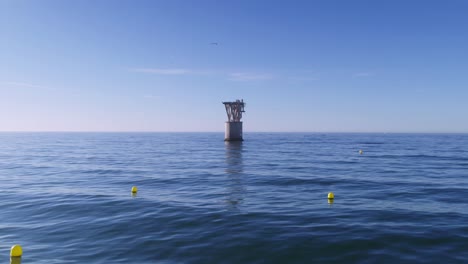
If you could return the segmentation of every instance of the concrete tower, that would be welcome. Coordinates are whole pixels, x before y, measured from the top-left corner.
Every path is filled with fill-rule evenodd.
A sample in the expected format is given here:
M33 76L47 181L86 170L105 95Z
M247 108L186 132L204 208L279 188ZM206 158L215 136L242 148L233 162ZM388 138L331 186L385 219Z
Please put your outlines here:
M242 125L241 118L244 111L245 103L241 100L237 100L234 102L222 102L225 106L228 120L225 124L225 141L242 141L243 139Z

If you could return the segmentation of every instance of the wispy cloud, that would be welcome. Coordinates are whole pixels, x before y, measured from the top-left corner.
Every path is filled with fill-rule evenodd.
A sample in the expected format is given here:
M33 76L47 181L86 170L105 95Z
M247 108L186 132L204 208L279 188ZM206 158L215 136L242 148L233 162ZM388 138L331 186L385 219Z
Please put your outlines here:
M220 76L227 76L228 80L235 81L248 81L269 80L275 77L271 74L265 73L243 72L231 72L216 70L201 70L182 68L132 68L128 71L135 72L152 74L161 75L197 75Z
M269 80L274 78L274 76L270 74L264 73L254 73L242 72L239 72L235 73L230 73L229 76L229 80L236 81L248 81L265 80Z
M183 75L192 74L195 72L193 71L188 69L176 68L133 68L135 69L130 69L130 71L135 72L148 73L152 74L165 75Z
M354 78L356 78L369 77L373 75L371 72L359 72L354 74L351 76Z
M291 77L290 80L297 81L316 81L321 79L318 77Z
M3 86L12 86L21 87L34 88L38 88L42 89L47 87L28 83L20 82L1 82L0 84Z

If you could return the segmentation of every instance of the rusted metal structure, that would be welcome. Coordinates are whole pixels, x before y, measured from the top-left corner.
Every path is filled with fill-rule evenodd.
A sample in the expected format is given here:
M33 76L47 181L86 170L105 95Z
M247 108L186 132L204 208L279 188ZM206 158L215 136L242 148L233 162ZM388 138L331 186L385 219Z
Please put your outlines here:
M244 108L246 104L242 100L237 100L233 102L222 102L225 106L228 120L225 124L225 141L243 141L242 124L242 120L241 122L242 114L245 112Z

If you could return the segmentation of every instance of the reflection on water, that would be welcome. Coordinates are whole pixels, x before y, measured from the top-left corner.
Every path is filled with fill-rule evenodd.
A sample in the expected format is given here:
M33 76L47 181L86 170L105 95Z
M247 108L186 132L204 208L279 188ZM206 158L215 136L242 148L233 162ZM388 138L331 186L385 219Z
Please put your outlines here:
M225 171L228 178L227 193L227 202L230 209L239 209L239 205L243 202L244 198L245 191L242 157L242 142L237 141L235 142L225 142L226 158L226 167Z
M21 257L11 257L10 260L10 264L21 264Z

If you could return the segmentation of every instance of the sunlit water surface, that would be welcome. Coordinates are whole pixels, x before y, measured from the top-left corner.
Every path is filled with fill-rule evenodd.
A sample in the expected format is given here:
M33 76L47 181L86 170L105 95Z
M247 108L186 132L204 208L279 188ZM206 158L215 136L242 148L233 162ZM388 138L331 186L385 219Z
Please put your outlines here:
M22 244L24 253L22 263L329 263L468 263L468 135L390 134L354 134L246 133L244 143L224 143L222 133L0 133L0 262L8 263L9 249L13 244ZM335 198L332 204L327 199L327 192L335 192ZM140 190L132 197L130 190L135 184Z

